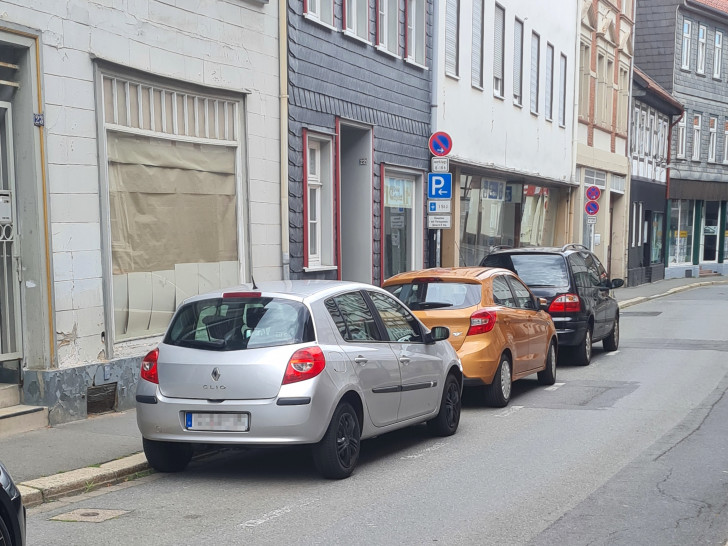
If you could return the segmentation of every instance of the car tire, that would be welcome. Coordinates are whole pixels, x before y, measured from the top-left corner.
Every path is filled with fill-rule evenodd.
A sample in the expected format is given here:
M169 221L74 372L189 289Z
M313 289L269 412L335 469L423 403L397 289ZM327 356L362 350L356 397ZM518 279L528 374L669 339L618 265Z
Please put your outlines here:
M492 383L485 386L485 401L487 405L494 407L505 407L509 403L512 387L511 362L508 355L505 352L501 357L498 368L494 376Z
M145 455L151 467L157 471L166 473L179 472L184 470L190 462L193 452L192 445L188 443L176 442L155 441L143 438L143 447Z
M453 435L457 430L459 423L461 412L462 401L460 384L454 375L450 374L446 378L443 390L440 407L438 414L435 418L427 422L428 429L434 435L444 437Z
M360 452L361 431L359 421L356 412L348 402L338 404L325 434L321 441L313 446L312 450L315 466L322 476L329 479L343 479L350 476L357 464Z
M0 514L0 546L13 546L13 541L9 529L6 524L4 520Z
M620 333L619 328L619 316L617 313L615 320L614 325L611 332L609 336L603 340L603 347L605 351L612 352L617 350L619 345L619 337Z
M586 366L590 364L592 355L593 344L591 327L588 327L585 333L584 339L581 344L574 348L574 364L581 366Z
M557 359L556 352L556 347L555 342L551 341L548 349L545 369L537 373L537 376L539 384L548 386L553 385L556 381L556 363Z

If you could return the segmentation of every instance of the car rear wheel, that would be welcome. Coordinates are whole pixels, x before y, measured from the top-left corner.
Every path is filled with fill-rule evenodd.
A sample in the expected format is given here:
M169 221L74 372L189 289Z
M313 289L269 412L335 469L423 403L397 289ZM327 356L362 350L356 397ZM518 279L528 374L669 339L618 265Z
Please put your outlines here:
M591 328L587 328L584 339L581 344L574 349L574 364L582 366L586 366L590 364L592 353L592 344L593 344Z
M487 404L493 407L504 407L508 404L510 399L512 386L511 363L509 356L504 353L501 357L498 368L491 384L485 387L485 400Z
M548 350L545 369L537 373L538 381L540 385L553 385L556 380L556 348L555 343L551 340Z
M12 546L11 538L9 530L4 521L2 517L0 517L0 546Z
M619 345L619 315L616 315L614 325L612 330L609 336L603 340L603 346L604 350L609 352L616 351Z
M336 409L325 434L321 441L313 446L312 451L316 468L323 477L331 479L341 479L349 477L352 473L358 461L360 450L360 425L355 411L349 403L343 402Z
M190 462L193 452L192 445L188 443L158 441L150 440L143 438L143 449L150 466L160 472L179 472L184 470Z
M445 381L439 413L435 418L427 422L428 428L432 434L443 437L453 435L457 430L459 423L461 411L461 405L460 386L456 378L450 373Z

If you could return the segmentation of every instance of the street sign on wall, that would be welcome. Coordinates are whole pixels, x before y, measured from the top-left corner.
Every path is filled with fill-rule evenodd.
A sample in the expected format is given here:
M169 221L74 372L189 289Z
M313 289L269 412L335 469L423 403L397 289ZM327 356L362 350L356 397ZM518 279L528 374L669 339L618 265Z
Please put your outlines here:
M585 205L585 211L587 215L595 215L598 213L599 209L599 204L595 201L591 201L590 199Z
M601 195L601 191L599 187L592 185L587 188L585 193L588 200L593 201L594 201L598 200Z

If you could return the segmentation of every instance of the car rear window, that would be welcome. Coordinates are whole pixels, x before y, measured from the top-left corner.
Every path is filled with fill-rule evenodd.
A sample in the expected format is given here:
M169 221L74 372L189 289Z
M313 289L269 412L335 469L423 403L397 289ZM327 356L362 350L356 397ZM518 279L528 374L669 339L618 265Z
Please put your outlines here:
M491 254L484 258L482 265L489 267L503 267L514 272L530 287L562 287L570 285L565 259L560 254Z
M416 281L410 284L401 284L388 286L384 288L398 298L413 311L442 308L453 309L461 309L477 305L481 300L481 285L469 283Z
M191 302L183 306L175 316L164 339L164 344L210 350L224 351L239 350L295 344L315 341L311 316L306 306L299 302L281 298L265 297L219 298Z

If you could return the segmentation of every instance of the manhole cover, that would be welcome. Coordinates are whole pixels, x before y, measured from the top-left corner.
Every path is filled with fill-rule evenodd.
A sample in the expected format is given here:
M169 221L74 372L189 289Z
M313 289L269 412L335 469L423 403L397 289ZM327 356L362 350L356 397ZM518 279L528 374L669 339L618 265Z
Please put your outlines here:
M124 510L107 510L85 509L77 509L77 510L52 517L51 520L70 522L79 522L100 523L120 516L129 512Z
M651 317L660 315L663 312L650 312L630 311L622 311L620 314L623 316L646 317Z

